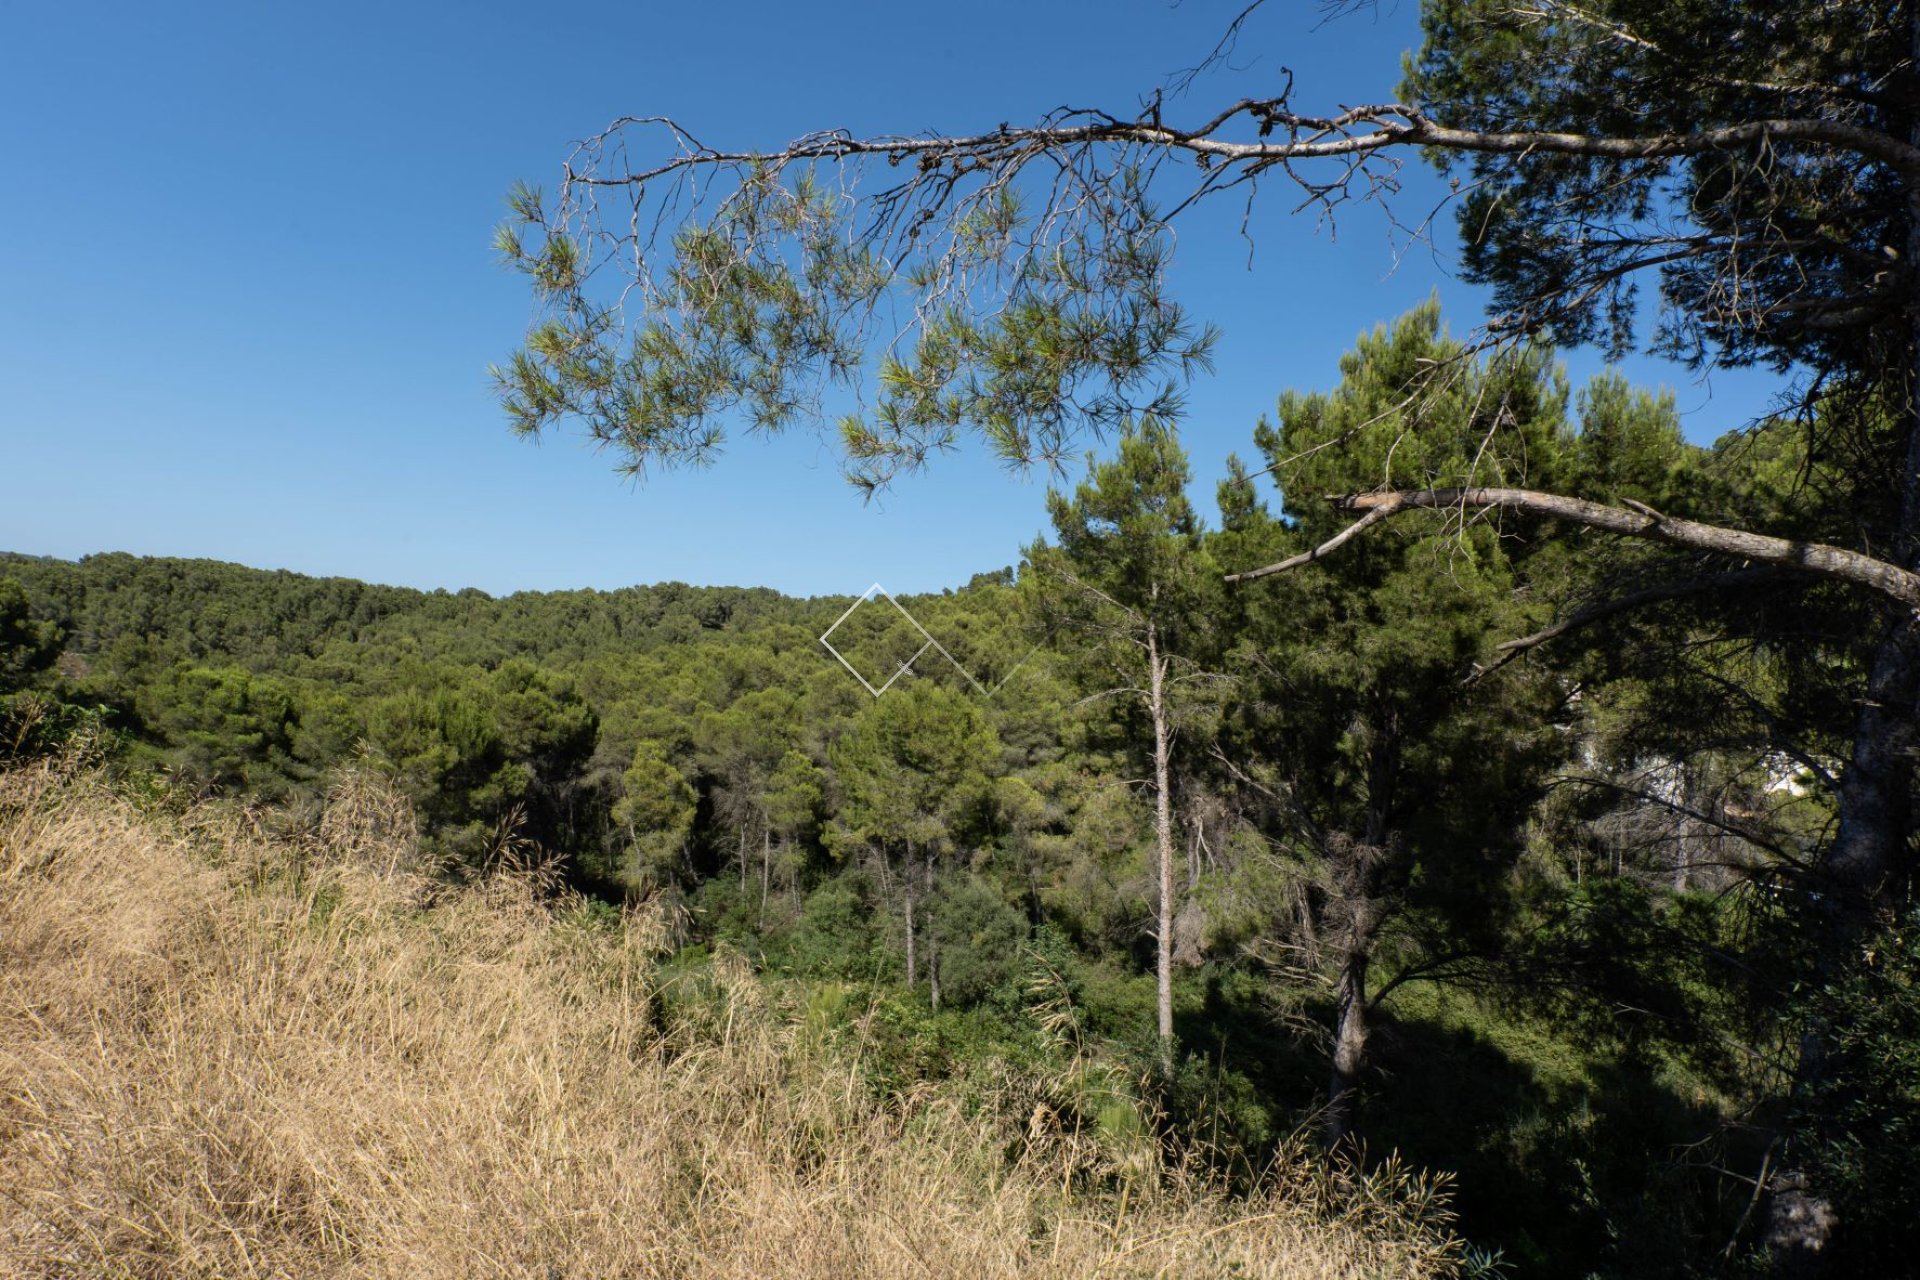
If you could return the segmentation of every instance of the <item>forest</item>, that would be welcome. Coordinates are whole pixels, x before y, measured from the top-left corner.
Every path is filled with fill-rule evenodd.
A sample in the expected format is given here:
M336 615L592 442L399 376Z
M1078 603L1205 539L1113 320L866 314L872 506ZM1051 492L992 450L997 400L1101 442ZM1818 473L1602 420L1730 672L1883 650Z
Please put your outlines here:
M1754 1261L1764 1245L1754 1186L1785 1143L1848 1197L1848 1256L1896 1266L1920 1169L1899 1134L1914 1120L1917 947L1897 923L1838 968L1823 967L1812 866L1825 840L1872 603L1803 571L1691 565L1741 587L1714 597L1678 590L1556 630L1675 552L1519 512L1467 525L1422 512L1284 575L1227 580L1324 543L1347 519L1324 502L1291 500L1262 473L1304 456L1317 489L1358 489L1395 448L1443 485L1506 449L1536 483L1809 540L1829 534L1808 495L1835 483L1789 419L1700 447L1684 441L1671 400L1607 375L1574 389L1547 350L1481 359L1461 350L1432 304L1362 337L1326 390L1283 394L1203 515L1176 429L1142 418L1050 501L1052 530L1013 565L936 596L792 599L768 590L664 586L507 596L406 590L200 561L0 557L9 750L26 755L83 735L171 803L231 796L283 829L316 828L342 778L377 775L404 796L422 870L458 880L533 849L615 921L626 902L662 905L678 967L732 955L841 1004L884 1003L886 1087L967 1076L991 1060L1049 1061L1061 1017L1119 1098L1090 1104L1095 1124L1138 1128L1244 1182L1303 1132L1344 1160L1399 1158L1450 1177L1461 1230L1489 1274L1669 1275ZM1818 1092L1796 1089L1800 1028L1810 1015L1843 1030ZM1384 413L1441 360L1471 369L1423 407L1417 437Z
M1697 0L1425 0L1393 93L1316 103L1259 47L1283 7L1252 0L1205 28L1197 62L1130 101L870 134L815 120L788 142L723 141L644 104L571 145L555 188L513 184L491 248L532 309L521 343L487 373L511 432L587 444L636 483L724 462L730 437L811 431L867 499L967 448L1050 482L1047 528L1017 556L941 593L792 598L767 588L665 585L513 594L410 590L186 559L0 555L0 855L0 1065L41 1073L0 1100L0 1153L47 1180L0 1212L0 1248L85 1240L97 1260L137 1237L158 1274L300 1274L249 1260L267 1235L345 1275L426 1253L439 1206L386 1193L429 1176L511 1274L671 1274L683 1245L707 1274L969 1273L1070 1275L1899 1276L1920 1258L1920 804L1920 4ZM1445 294L1373 326L1201 460L1188 397L1224 348L1179 252L1228 243L1271 290L1272 343L1323 319L1293 279L1253 253L1281 217L1387 228L1390 258L1431 250L1452 272ZM1628 355L1661 357L1678 376L1771 378L1768 409L1689 437L1672 394L1618 372ZM401 1114L298 1112L312 1060L345 1081L376 1073ZM170 1212L114 1174L122 1143L171 1132ZM238 1098L271 1084L291 1128L261 1137ZM467 1211L501 1194L541 1226L518 1233ZM725 1223L772 1221L763 1266ZM1362 21L1371 3L1328 0L1325 22ZM604 1099L653 1117L629 1134ZM705 1117L680 1133L660 1098Z

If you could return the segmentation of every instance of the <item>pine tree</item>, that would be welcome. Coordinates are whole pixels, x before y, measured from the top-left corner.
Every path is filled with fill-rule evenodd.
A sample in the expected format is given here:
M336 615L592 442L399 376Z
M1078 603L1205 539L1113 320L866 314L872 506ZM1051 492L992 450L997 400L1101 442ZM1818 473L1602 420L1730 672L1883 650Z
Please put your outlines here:
M1028 550L1026 584L1043 621L1069 656L1086 697L1109 702L1121 723L1126 756L1142 765L1153 813L1157 1030L1162 1071L1171 1074L1175 1058L1172 991L1173 929L1179 887L1174 875L1173 756L1182 721L1189 717L1209 679L1205 662L1218 575L1205 548L1203 531L1187 497L1188 461L1172 428L1147 418L1121 435L1113 461L1090 464L1090 477L1070 495L1050 493L1048 505L1058 545L1038 544Z

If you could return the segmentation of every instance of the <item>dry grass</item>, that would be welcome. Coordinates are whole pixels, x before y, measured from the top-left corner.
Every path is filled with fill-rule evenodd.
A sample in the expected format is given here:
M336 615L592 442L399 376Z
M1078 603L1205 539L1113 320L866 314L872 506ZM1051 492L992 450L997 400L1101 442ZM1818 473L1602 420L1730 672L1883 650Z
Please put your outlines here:
M404 873L406 850L375 846L411 825L372 796L348 794L323 843L270 837L232 810L145 816L85 770L47 763L0 774L0 1272L18 1276L765 1277L1233 1276L1374 1277L1445 1274L1455 1251L1431 1212L1388 1191L1337 1192L1302 1174L1249 1202L1166 1176L1137 1180L1126 1193L1068 1194L1063 1143L1010 1121L970 1117L934 1089L888 1103L871 1099L844 1051L777 1009L743 966L718 964L710 1015L657 1024L655 930L639 917L618 931L572 923L525 870L455 891Z

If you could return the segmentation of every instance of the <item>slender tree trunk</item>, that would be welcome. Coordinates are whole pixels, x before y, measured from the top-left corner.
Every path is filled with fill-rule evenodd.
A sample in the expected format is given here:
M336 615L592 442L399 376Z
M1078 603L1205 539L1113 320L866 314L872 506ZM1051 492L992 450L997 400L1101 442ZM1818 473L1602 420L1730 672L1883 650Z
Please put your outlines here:
M906 949L907 981L910 991L917 985L916 931L913 890L910 884L903 884L905 899Z
M1383 915L1379 883L1391 829L1392 809L1400 759L1398 716L1389 712L1380 716L1369 753L1367 809L1359 840L1345 845L1334 871L1346 916L1336 993L1332 1056L1324 1128L1328 1153L1336 1153L1355 1141L1359 1112L1358 1085L1367 1064L1368 1018L1367 982L1372 946Z
M1347 919L1336 989L1332 1050L1323 1133L1329 1154L1337 1153L1354 1142L1359 1118L1358 1086L1367 1062L1366 1052L1369 1034L1367 988L1371 949L1380 911L1374 897L1375 865L1380 852L1378 844L1366 840L1347 851L1352 862L1340 872ZM1375 834L1373 822L1368 822L1369 834Z
M770 826L763 825L762 889L759 912L760 926L764 931L767 905L770 892L772 851Z
M926 932L928 977L930 990L931 1011L938 1012L941 1001L939 966L938 931L929 908ZM923 899L931 904L934 885L934 850L929 846L925 859L925 881Z
M1193 826L1189 838L1187 858L1186 892L1191 895L1197 891L1201 870L1202 851L1204 842L1203 819L1197 812L1189 816Z
M917 984L917 963L913 852L912 846L908 846L907 855L903 863L903 872L901 881L905 910L907 981L910 992Z
M1159 649L1156 627L1150 622L1147 628L1150 707L1154 739L1155 803L1155 826L1159 893L1158 897L1156 955L1158 1034L1162 1072L1171 1075L1174 1057L1172 1006L1172 969L1174 873L1174 859L1169 778L1169 737L1165 701L1166 662Z

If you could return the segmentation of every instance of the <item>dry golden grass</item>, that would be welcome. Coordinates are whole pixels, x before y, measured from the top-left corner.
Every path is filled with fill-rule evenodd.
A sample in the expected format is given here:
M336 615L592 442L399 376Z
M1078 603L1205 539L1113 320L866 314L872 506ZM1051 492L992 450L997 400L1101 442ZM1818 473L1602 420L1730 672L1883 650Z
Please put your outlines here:
M651 997L657 932L639 917L618 931L573 924L526 871L451 890L405 873L406 852L377 842L412 828L377 797L343 792L324 842L272 838L232 809L145 816L86 771L49 762L0 774L0 1271L15 1276L768 1277L1233 1276L1378 1277L1447 1274L1455 1249L1431 1212L1386 1190L1338 1192L1302 1173L1253 1200L1229 1200L1179 1177L1137 1178L1124 1193L1069 1194L1064 1162L1086 1159L1040 1126L968 1115L934 1088L888 1103L869 1097L846 1053L778 1010L744 966L717 964L712 1012L662 1029Z

